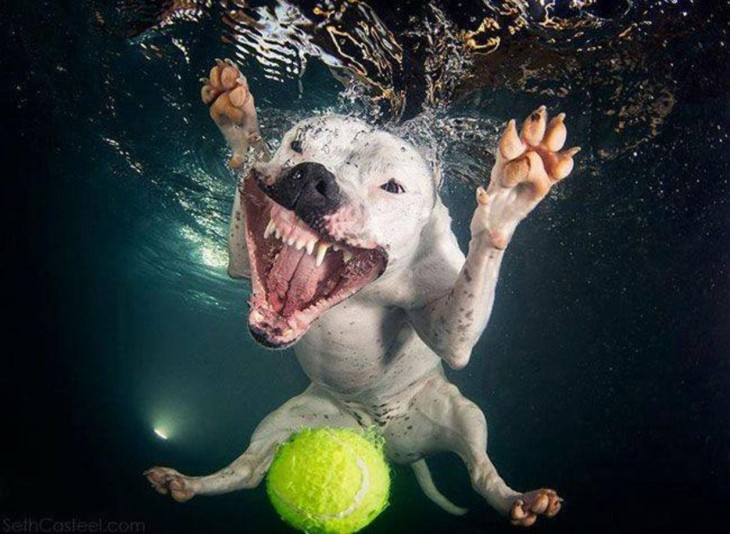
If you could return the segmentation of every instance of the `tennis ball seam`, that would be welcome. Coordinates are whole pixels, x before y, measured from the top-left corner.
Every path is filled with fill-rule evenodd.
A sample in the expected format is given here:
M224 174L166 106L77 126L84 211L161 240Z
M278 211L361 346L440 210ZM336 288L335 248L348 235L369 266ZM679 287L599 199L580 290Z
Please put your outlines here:
M387 507L390 482L390 475L383 449L383 440L372 427L363 433L353 429L333 427L317 428L302 428L292 433L288 440L278 447L267 477L267 490L271 502L283 521L301 531L315 533L340 534L356 532L368 525Z

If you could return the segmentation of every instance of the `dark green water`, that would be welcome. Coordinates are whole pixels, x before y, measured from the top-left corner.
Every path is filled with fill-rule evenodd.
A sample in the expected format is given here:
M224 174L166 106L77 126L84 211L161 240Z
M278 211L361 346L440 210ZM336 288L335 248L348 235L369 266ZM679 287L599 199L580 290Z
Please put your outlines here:
M16 2L3 17L3 79L4 351L0 376L3 427L0 454L0 531L8 531L9 520L143 521L146 532L286 532L261 489L176 504L151 491L140 473L152 464L170 465L192 475L216 471L243 451L257 422L307 385L291 353L271 353L254 344L245 329L246 284L227 280L221 262L230 198L236 180L226 168L226 147L198 101L198 81L215 57L234 56L235 48L220 41L220 22L213 16L131 36L98 24L99 2ZM520 91L507 81L465 89L441 118L470 117L480 124L473 136L446 146L445 157L455 175L470 175L489 161L472 150L509 117L522 117L540 104L569 112L570 142L584 146L583 159L570 179L522 224L505 259L492 320L468 367L448 376L485 411L490 429L489 455L513 488L556 487L567 500L560 516L535 528L553 532L651 532L678 525L701 532L720 531L730 484L729 424L728 135L727 11L719 3L669 2L652 20L657 27L668 17L690 17L686 31L653 52L642 73L671 67L664 81L676 102L652 136L645 127L620 135L605 128L608 72L590 71L564 95ZM472 510L458 519L441 512L422 495L409 469L395 468L391 505L367 532L506 532L512 530L470 490L465 469L455 457L439 455L430 461L437 484L453 501ZM293 81L272 81L248 58L264 126L272 139L312 111L353 109L337 98L341 88L321 62L311 60L302 79L303 94ZM471 186L454 179L443 191L464 244L472 199ZM633 70L625 75L620 103L641 91ZM170 433L167 442L154 436L156 426Z

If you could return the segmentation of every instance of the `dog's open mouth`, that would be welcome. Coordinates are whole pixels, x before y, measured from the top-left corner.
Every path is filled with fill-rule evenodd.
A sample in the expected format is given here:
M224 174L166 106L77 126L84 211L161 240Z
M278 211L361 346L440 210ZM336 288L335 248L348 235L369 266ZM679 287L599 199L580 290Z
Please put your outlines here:
M246 178L241 192L246 218L246 238L251 269L252 295L250 301L249 328L254 338L263 345L274 348L283 348L297 341L318 317L330 308L348 298L381 275L387 264L387 254L381 247L367 248L356 247L344 240L337 240L313 229L294 213L274 201L255 183L253 173Z

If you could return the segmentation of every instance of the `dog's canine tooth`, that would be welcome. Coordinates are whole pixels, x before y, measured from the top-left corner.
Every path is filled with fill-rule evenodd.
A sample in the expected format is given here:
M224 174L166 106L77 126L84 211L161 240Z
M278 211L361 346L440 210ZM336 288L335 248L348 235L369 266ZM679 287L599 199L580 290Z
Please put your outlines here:
M316 261L316 266L321 266L323 262L326 253L330 245L329 245L325 243L319 243L317 250Z
M345 250L343 250L343 259L344 263L348 263L352 258L353 257L353 253L349 251Z
M266 228L264 233L264 237L265 239L269 237L274 231L275 229L275 225L273 221L274 220L270 220Z
M314 248L317 243L317 240L312 240L307 243L306 244L306 250L309 255L313 254Z

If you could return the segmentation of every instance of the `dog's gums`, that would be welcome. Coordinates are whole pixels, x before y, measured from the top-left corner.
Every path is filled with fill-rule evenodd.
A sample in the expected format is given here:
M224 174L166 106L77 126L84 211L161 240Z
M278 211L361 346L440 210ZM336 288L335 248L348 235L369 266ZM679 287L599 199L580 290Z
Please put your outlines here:
M368 248L356 247L344 240L337 240L330 236L316 231L293 212L278 204L256 185L254 177L250 175L244 182L241 193L246 215L246 238L251 268L252 294L250 300L249 329L256 340L266 346L274 348L283 348L295 342L308 330L312 323L328 309L351 296L381 275L387 264L387 255L382 247ZM324 222L317 227L325 228Z

